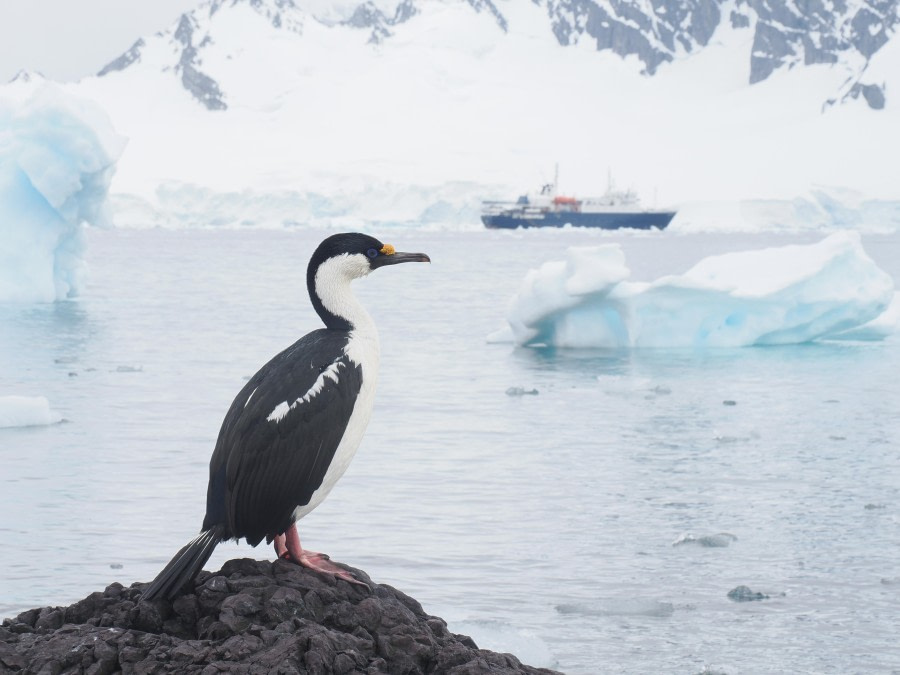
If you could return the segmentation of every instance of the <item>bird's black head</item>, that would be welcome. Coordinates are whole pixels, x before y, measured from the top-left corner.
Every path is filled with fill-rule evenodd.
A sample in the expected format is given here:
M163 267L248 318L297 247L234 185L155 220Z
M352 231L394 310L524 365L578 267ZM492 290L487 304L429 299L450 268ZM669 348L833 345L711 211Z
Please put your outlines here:
M342 315L340 296L351 280L368 275L371 271L384 266L407 262L431 262L427 254L397 252L392 245L383 243L374 237L359 233L343 233L330 236L321 243L311 257L307 273L307 285L313 305L328 327L346 329L352 322Z
M373 270L383 266L406 262L430 262L430 258L425 254L396 252L392 245L383 243L374 237L360 233L343 233L330 236L321 243L314 253L310 261L310 272L331 259L339 260L338 264L352 279L364 276Z

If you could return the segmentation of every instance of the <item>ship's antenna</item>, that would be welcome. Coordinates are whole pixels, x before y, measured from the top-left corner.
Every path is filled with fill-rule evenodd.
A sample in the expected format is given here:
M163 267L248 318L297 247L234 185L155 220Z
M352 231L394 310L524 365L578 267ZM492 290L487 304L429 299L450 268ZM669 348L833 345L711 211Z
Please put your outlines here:
M555 163L554 182L554 186L553 190L554 196L558 193L558 181L559 167L558 163L559 162Z

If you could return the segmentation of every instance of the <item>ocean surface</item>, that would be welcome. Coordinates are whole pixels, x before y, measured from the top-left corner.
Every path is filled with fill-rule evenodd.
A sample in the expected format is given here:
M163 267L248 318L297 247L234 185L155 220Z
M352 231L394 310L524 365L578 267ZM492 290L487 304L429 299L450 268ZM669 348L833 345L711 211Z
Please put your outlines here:
M525 662L573 673L900 673L900 340L712 350L552 351L486 343L486 336L503 326L506 307L527 269L561 257L566 246L621 242L636 281L682 272L709 254L820 240L825 235L550 232L432 232L392 230L372 233L402 250L428 252L434 264L390 267L356 283L356 291L380 327L382 360L377 403L369 431L350 469L326 501L299 524L303 542L410 594L482 647L513 652ZM0 429L0 617L38 606L69 604L112 582L149 581L199 528L204 512L208 462L224 412L246 379L270 357L319 324L306 297L305 270L310 252L327 231L91 230L88 234L89 284L78 301L0 308L0 395L46 396L65 422L43 427ZM863 246L879 265L900 282L900 234L863 236ZM272 558L271 548L221 544L207 569L234 557ZM739 603L727 594L741 585L767 598Z

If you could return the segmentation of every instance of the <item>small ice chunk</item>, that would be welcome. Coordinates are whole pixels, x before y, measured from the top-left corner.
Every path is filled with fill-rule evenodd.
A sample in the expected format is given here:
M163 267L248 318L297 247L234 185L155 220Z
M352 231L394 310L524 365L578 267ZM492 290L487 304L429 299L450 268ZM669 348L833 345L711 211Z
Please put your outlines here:
M40 396L2 396L0 400L0 428L39 426L51 425L61 421L61 416L51 410L47 398Z
M673 542L672 546L680 546L688 544L693 544L709 548L716 548L727 547L732 543L737 541L737 537L732 534L723 532L717 534L697 536L690 533L683 534Z
M506 391L506 395L511 396L538 395L539 391L535 388L530 389L526 389L522 387L509 387Z

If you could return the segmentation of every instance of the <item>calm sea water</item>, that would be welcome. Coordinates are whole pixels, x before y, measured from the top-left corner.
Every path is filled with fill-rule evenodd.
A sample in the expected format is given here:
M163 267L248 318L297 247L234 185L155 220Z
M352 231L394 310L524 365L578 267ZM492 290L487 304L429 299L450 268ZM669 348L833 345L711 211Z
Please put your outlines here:
M427 251L435 262L381 270L355 286L382 333L382 368L374 420L350 470L323 505L300 523L302 541L407 592L481 645L571 673L772 673L900 673L900 341L695 351L552 352L485 343L486 336L504 324L505 306L528 268L561 256L566 246L621 241L636 280L680 272L708 254L817 240L817 235L628 235L590 232L432 233L402 230L375 234L402 250ZM307 258L325 232L112 230L89 232L90 284L79 301L26 307L0 307L0 394L45 395L67 421L50 427L0 430L0 616L47 604L68 604L108 584L150 580L177 549L196 533L203 518L208 461L222 417L245 379L272 355L318 324L304 290ZM900 235L864 236L864 246L880 265L900 281ZM223 543L207 568L239 556L272 557L269 548ZM770 597L758 602L733 602L726 594L741 584ZM513 386L539 393L511 397Z

